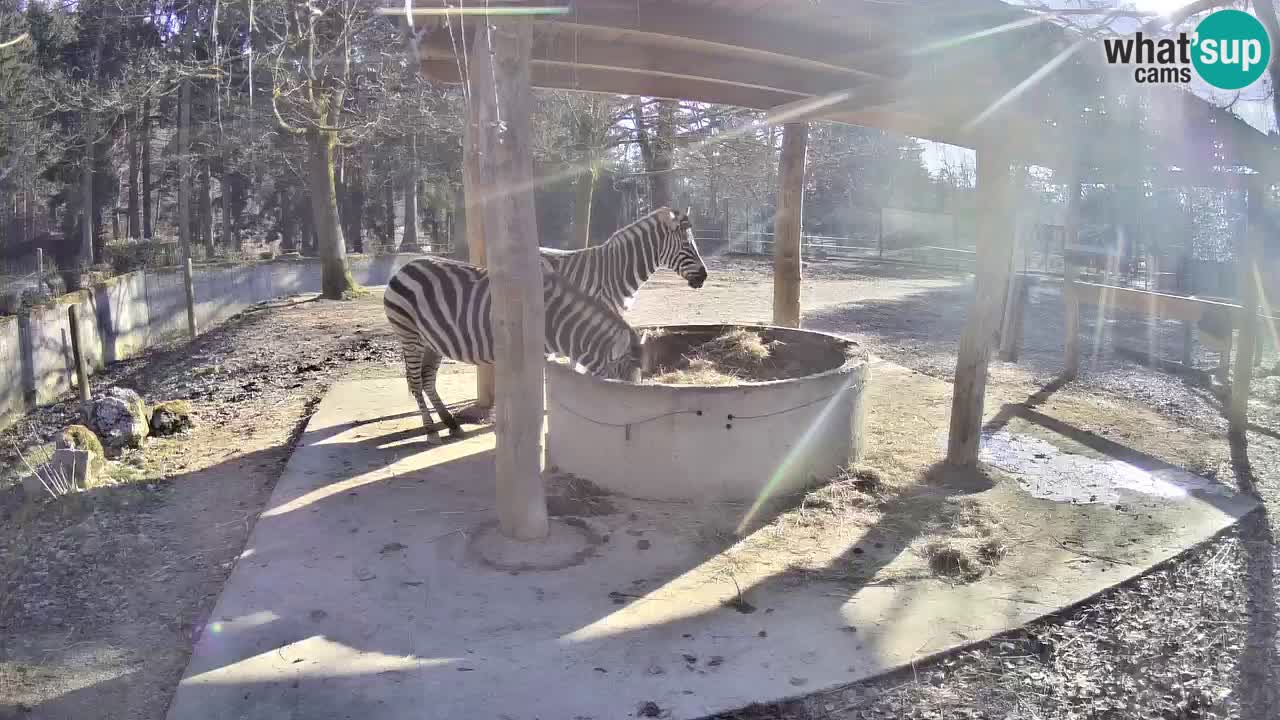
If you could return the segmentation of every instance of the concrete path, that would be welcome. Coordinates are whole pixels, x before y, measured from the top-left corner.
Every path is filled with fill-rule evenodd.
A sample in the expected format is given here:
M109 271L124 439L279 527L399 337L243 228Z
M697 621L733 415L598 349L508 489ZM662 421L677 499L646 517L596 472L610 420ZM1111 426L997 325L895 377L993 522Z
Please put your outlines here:
M168 720L316 720L406 718L429 720L558 720L636 717L652 701L666 718L693 718L856 681L1010 629L1094 594L1221 531L1254 506L1250 501L1225 495L1125 499L1142 507L1142 528L1118 527L1099 540L1132 535L1120 558L1094 557L1049 541L1018 549L995 575L962 587L929 580L858 588L724 566L697 538L713 508L622 501L620 513L586 518L608 541L582 565L547 573L509 573L484 568L468 554L468 537L493 516L492 433L484 430L463 441L428 449L417 440L420 424L402 379L338 383L322 401L224 589L169 711ZM1044 523L1059 505L1002 485L988 492L1031 524ZM473 394L473 373L441 376L446 401L459 402ZM830 550L834 561L860 540L852 537ZM1066 505L1058 520L1090 511ZM880 383L892 377L877 367ZM732 605L740 590L747 603Z

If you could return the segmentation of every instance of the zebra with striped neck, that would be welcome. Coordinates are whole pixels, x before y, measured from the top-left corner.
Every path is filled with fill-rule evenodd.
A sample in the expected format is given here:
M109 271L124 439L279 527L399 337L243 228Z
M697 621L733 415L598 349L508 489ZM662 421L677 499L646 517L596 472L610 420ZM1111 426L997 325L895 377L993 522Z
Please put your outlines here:
M384 295L384 311L402 347L409 389L420 411L429 445L440 442L424 394L454 438L464 437L464 432L435 389L438 370L443 357L470 364L492 364L494 360L494 340L491 317L492 299L487 269L438 257L422 257L405 264L391 277ZM543 293L545 306L544 353L563 355L575 363L578 370L605 377L639 381L642 346L639 334L618 314L544 266Z
M691 288L700 289L707 279L708 272L695 242L689 213L662 207L617 231L602 244L577 250L540 249L544 267L558 272L587 293L602 300L617 313L622 313L634 303L637 293L659 266L665 266L681 276Z

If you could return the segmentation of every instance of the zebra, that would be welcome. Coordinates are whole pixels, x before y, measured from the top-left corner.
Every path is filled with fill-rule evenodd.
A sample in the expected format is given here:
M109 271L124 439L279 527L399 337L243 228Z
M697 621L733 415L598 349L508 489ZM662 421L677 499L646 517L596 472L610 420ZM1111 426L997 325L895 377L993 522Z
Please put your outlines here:
M640 289L660 265L664 265L684 278L692 289L701 288L707 279L708 272L695 242L688 209L684 212L661 207L618 230L602 244L578 250L539 248L544 266L556 271L587 293L602 300L615 312L620 314L631 307Z
M402 347L408 385L420 412L431 445L441 442L423 396L424 392L453 438L465 437L460 424L445 406L436 389L436 376L443 357L470 364L492 364L494 360L494 340L491 319L492 299L487 269L441 257L421 257L408 262L393 274L384 293L384 311ZM544 353L562 355L574 362L576 371L640 382L641 336L619 315L560 276L543 264L543 292L545 307Z

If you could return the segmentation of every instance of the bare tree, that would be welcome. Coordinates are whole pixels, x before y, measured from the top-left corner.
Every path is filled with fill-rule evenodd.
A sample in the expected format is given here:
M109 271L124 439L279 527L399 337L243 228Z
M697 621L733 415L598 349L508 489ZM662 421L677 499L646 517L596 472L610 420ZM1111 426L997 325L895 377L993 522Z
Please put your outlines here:
M318 237L322 269L322 297L337 299L359 289L349 272L335 186L335 152L340 145L349 143L378 124L376 119L351 118L345 111L356 80L367 75L353 71L354 64L377 45L360 42L360 35L374 35L379 18L371 14L369 4L358 0L314 0L306 3L289 3L284 6L273 71L272 107L278 127L284 133L303 140L306 150L306 176L311 198L311 221ZM394 42L395 34L386 26L387 42Z

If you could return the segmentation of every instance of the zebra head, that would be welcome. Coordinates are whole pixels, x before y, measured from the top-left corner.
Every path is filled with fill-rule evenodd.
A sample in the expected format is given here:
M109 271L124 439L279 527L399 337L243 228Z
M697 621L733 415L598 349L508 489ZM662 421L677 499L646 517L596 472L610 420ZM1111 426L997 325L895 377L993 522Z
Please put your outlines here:
M691 288L697 289L702 287L708 276L708 272L695 242L690 217L690 208L684 212L664 207L655 211L659 226L660 252L658 260L686 280Z
M641 381L641 374L643 347L640 335L630 326L623 323L625 329L616 329L606 347L607 358L600 363L600 373L603 377L637 383Z

